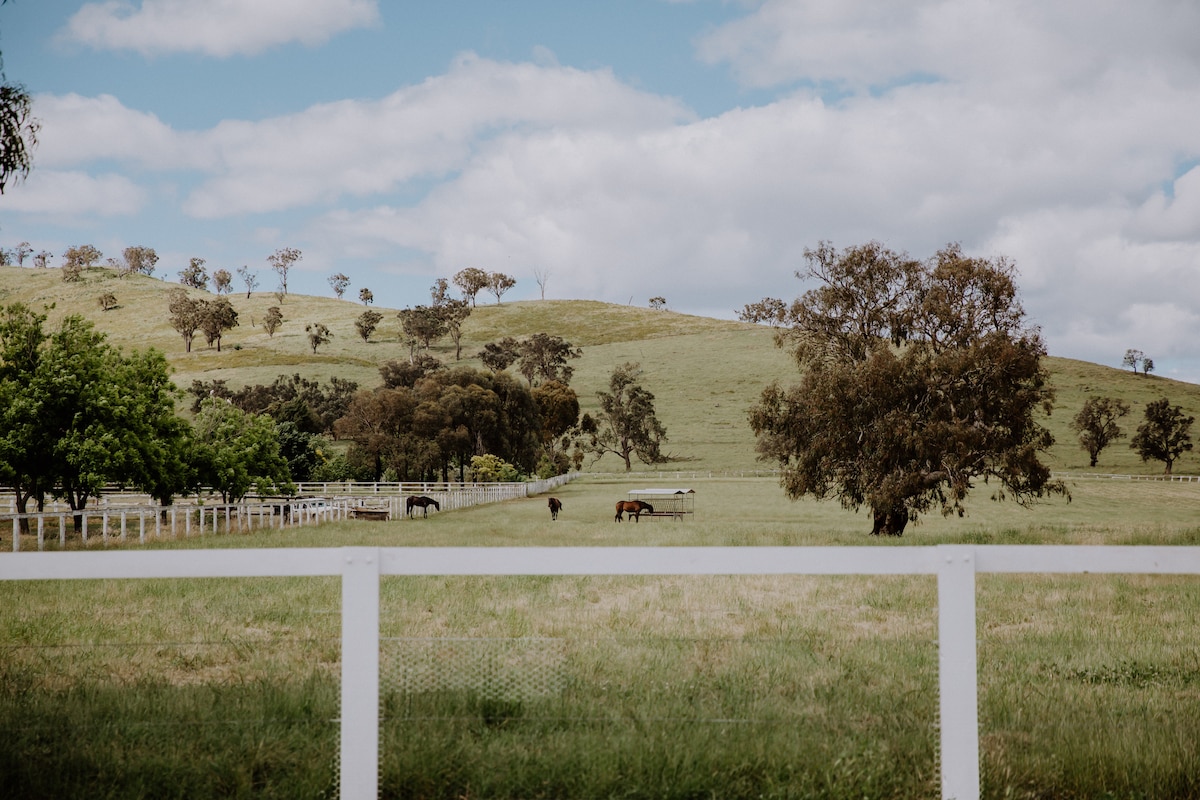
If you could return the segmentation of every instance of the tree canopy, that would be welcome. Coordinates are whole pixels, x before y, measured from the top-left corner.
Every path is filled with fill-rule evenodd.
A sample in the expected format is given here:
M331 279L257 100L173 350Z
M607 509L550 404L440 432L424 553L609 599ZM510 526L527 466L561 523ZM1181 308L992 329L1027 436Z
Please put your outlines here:
M636 455L645 464L663 463L669 460L661 451L661 443L667 440L666 430L656 416L653 394L640 384L642 372L639 364L627 362L615 368L610 376L609 391L596 393L602 407L596 416L585 414L580 423L584 449L598 459L609 452L622 458L627 472L632 469L632 456Z
M1190 430L1195 418L1186 414L1181 406L1172 406L1166 397L1147 404L1144 414L1145 422L1139 426L1130 446L1138 452L1143 461L1154 460L1163 461L1165 465L1164 474L1171 475L1175 460L1185 452L1191 451L1193 447Z
M801 372L800 383L788 388L770 384L749 414L761 459L777 461L782 470L781 483L790 497L837 498L847 508L869 507L873 513L873 534L901 535L909 521L937 506L945 514L965 512L964 501L978 479L998 481L994 498L1011 497L1023 504L1066 489L1038 458L1054 441L1037 417L1052 409L1053 395L1042 360L1046 350L1037 327L1028 326L1018 297L1013 266L1004 259L968 258L952 243L923 263L873 242L839 251L827 243L805 253L808 269L796 274L819 284L788 306L768 298L758 305L764 320L777 324L776 343L791 348Z

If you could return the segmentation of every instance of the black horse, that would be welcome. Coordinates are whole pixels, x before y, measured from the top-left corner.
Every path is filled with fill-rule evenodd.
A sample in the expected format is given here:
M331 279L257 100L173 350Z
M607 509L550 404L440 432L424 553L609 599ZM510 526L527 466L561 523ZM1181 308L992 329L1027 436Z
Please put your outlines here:
M548 506L553 520L556 520L559 512L563 506L562 502L558 499L554 497L550 497L548 501Z
M640 513L654 513L653 506L643 501L637 500L631 501L618 501L616 504L616 510L615 521L622 522L622 513L627 513L634 518L636 522L640 521Z
M409 496L406 501L406 513L411 519L414 507L421 507L426 518L428 515L428 507L432 505L436 510L440 511L440 504L435 500L426 496Z

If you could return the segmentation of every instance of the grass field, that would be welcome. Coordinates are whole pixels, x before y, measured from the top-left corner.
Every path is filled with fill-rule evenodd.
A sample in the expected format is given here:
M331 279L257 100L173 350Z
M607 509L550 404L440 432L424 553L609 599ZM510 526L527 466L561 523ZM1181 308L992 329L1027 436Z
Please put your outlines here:
M462 578L385 578L382 587L384 714L381 786L385 797L932 797L937 795L936 585L928 577ZM7 797L328 796L336 784L339 585L332 579L40 582L0 585L0 731L0 793ZM1197 578L1130 576L980 576L978 597L982 764L985 797L1196 797L1200 791L1200 646L1196 645L1200 594ZM614 524L611 504L647 481L643 476L580 479L556 491L565 509L552 523L543 497L389 523L346 521L325 526L157 543L155 547L634 545L850 545L900 547L948 542L1196 544L1200 539L1200 486L1091 480L1074 483L1071 497L1031 509L979 499L966 519L928 519L898 540L871 540L865 517L828 504L787 501L772 479L695 479L696 518Z
M860 578L425 578L383 580L383 795L416 798L925 798L938 793L936 583L928 577ZM335 579L33 582L0 584L0 797L327 797L336 794L340 589ZM564 513L552 523L543 497L395 522L346 521L318 527L152 542L154 548L385 546L839 545L889 548L938 543L1200 545L1200 484L1072 480L1070 496L1030 508L989 500L989 486L975 488L966 518L926 517L900 540L871 540L869 518L828 503L788 501L773 478L707 477L759 468L745 412L769 381L793 382L796 369L763 327L580 300L480 305L465 324L464 364L489 340L546 331L583 348L572 384L589 411L615 365L638 361L668 436L672 463L619 476L607 458L560 491ZM987 798L1200 798L1200 580L1194 577L990 575L978 580L982 779ZM167 322L165 281L92 269L79 284L63 284L58 271L0 267L0 305L22 300L52 317L83 312L124 349L153 346L168 354L178 385L220 378L237 387L293 372L324 381L334 374L373 387L381 362L406 357L392 309L369 344L352 331L359 303L293 295L283 301L284 327L271 338L253 324L278 300L267 292L231 296L243 323L226 336L221 354L198 343L190 355ZM1122 439L1103 454L1091 471L1067 424L1090 394L1120 397L1134 407L1124 426L1132 434L1147 402L1164 396L1200 417L1200 387L1061 358L1050 358L1059 404L1047 424L1058 440L1046 459L1057 471L1154 474L1162 465L1142 463ZM696 489L695 518L614 524L613 503L648 485ZM302 332L310 320L326 323L335 339L314 356ZM102 313L95 299L106 290L117 295L119 308ZM1200 473L1194 452L1176 464L1176 473ZM454 352L443 342L434 353L450 362Z

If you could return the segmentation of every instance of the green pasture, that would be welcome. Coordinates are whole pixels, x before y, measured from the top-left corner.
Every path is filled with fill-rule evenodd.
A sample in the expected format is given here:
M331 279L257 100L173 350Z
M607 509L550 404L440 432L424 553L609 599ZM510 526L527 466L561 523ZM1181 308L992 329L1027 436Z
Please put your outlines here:
M384 797L921 797L938 796L936 582L932 577L430 577L382 580L383 741L381 783ZM0 584L0 730L0 794L6 797L325 797L336 784L340 586L335 579L37 582ZM982 576L978 588L982 767L985 797L1195 797L1200 795L1200 578L1152 576ZM828 503L788 501L772 478L653 477L585 477L555 490L565 509L552 522L543 496L409 520L361 521L157 542L152 547L797 545L906 546L945 543L1196 544L1200 535L1200 485L1101 480L1074 481L1071 498L1025 509L977 490L967 518L927 518L896 540L871 539L868 518ZM652 485L696 489L695 518L613 522L613 504L630 490Z

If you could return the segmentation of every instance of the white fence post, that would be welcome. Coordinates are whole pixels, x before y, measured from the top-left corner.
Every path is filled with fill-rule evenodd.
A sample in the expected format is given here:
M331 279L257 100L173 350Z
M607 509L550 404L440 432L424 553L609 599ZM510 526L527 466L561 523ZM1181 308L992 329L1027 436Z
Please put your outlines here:
M340 765L341 799L346 800L375 800L378 795L379 760L379 596L381 552L378 548L356 548L344 548L342 580L342 646Z
M976 606L976 565L975 548L970 546L946 545L937 547L938 569L938 609L940 756L943 800L978 800L980 793L978 716Z

